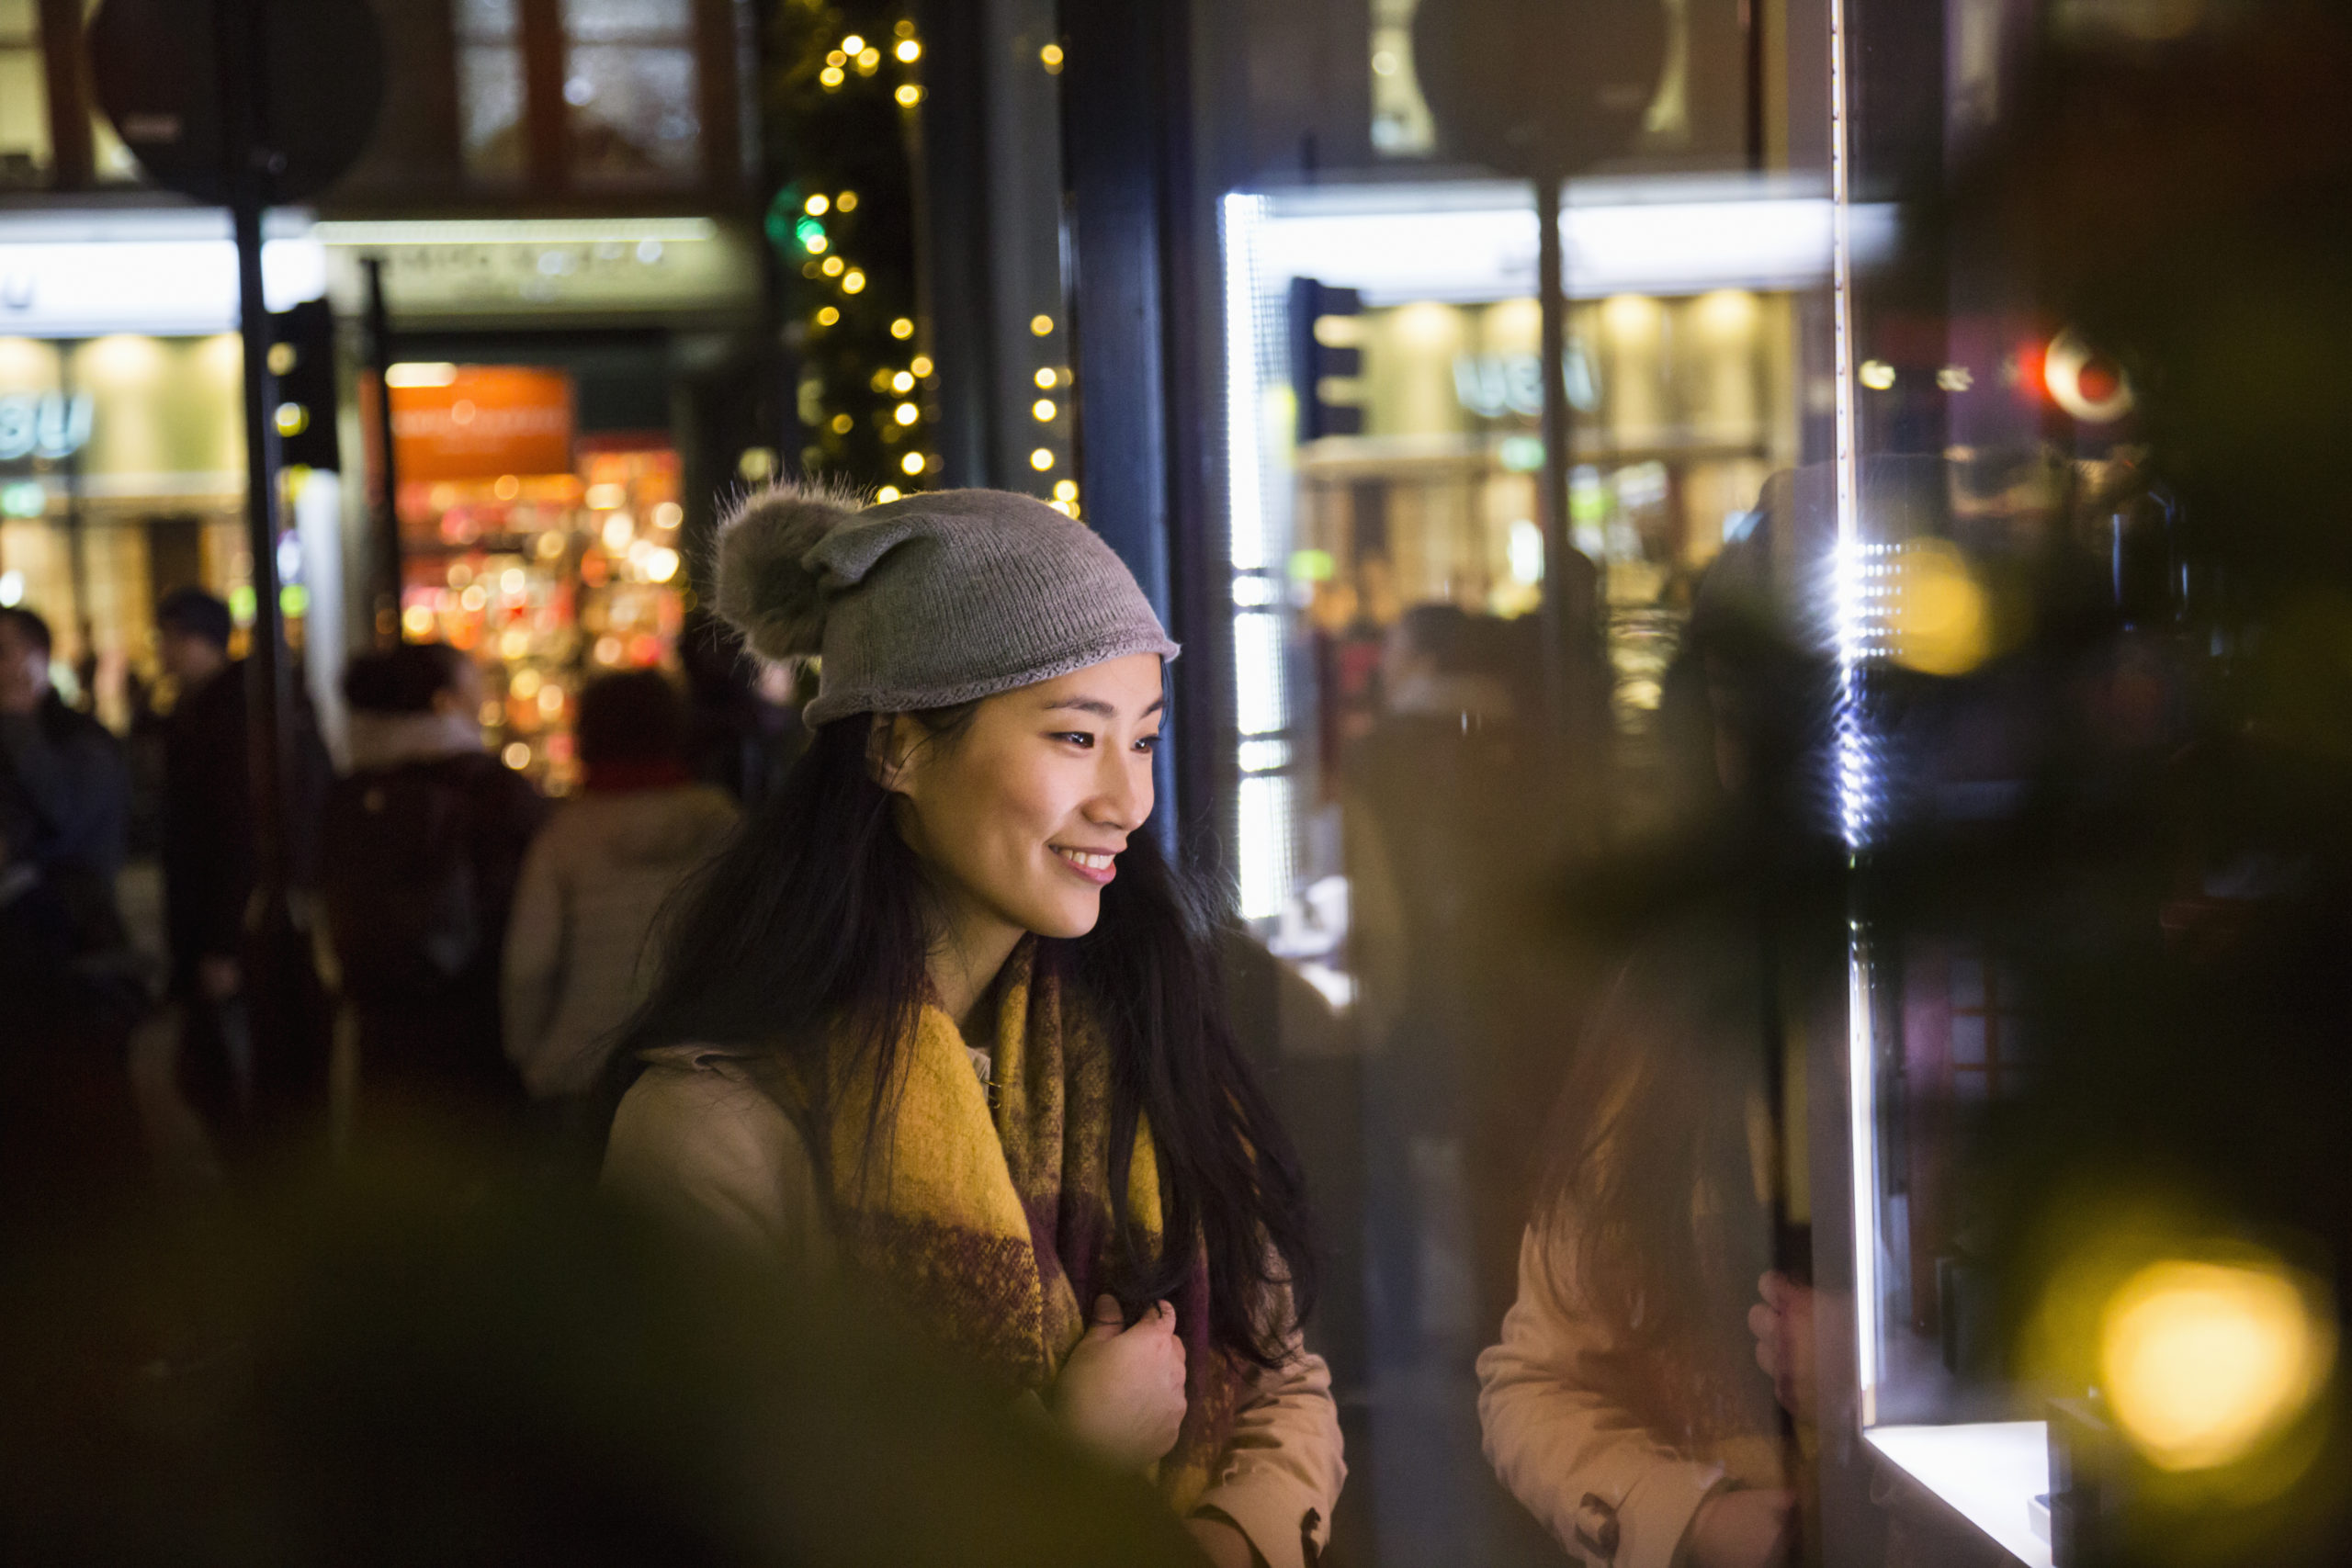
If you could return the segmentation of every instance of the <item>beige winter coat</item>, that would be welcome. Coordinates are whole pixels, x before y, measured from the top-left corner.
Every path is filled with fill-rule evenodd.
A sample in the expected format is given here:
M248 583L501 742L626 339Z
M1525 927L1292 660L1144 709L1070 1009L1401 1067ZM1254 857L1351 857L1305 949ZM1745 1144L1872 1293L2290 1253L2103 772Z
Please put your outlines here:
M650 1054L652 1063L621 1102L611 1132L604 1174L605 1185L640 1205L773 1258L822 1269L833 1260L817 1180L803 1138L781 1109L752 1081L740 1059L684 1045ZM1271 1568L1306 1568L1327 1540L1330 1516L1345 1476L1341 1438L1326 1363L1299 1346L1293 1359L1275 1371L1260 1373L1201 1508L1221 1513L1243 1532Z
M684 876L706 859L736 819L736 807L726 794L702 784L586 794L562 806L529 848L508 928L503 986L505 1049L535 1099L583 1094L594 1087L609 1054L612 1034L642 999L652 976L648 934L663 902Z

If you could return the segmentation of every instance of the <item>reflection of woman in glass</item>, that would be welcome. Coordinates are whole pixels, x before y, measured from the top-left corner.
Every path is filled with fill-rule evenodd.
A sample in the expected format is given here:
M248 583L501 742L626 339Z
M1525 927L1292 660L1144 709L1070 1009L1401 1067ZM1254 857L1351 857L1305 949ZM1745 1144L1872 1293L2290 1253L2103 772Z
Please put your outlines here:
M1616 1568L1745 1568L1784 1561L1795 1536L1788 1416L1810 1418L1813 1292L1773 1269L1777 1225L1803 1216L1802 1165L1786 1162L1780 1128L1802 1123L1802 1078L1780 1043L1774 992L1787 981L1757 909L1796 897L1790 869L1809 836L1804 761L1815 671L1775 617L1772 555L1794 510L1787 477L1767 487L1763 524L1721 555L1704 578L1660 714L1670 747L1683 756L1663 790L1720 874L1724 890L1657 932L1629 959L1578 1044L1548 1136L1535 1213L1521 1241L1518 1298L1479 1364L1485 1446L1502 1480L1567 1547Z
M1306 1282L1305 1223L1296 1161L1227 1031L1202 924L1145 830L1162 711L1161 663L1176 651L1125 569L1092 532L1029 498L987 491L934 492L858 512L836 496L777 490L743 507L721 536L718 606L767 658L823 657L811 747L693 891L672 926L662 981L631 1032L642 1070L619 1107L606 1159L607 1184L767 1252L854 1277L1010 1395L1044 1404L1080 1443L1120 1468L1148 1469L1215 1562L1299 1565L1319 1549L1344 1469L1327 1371L1300 1343L1292 1282Z
M1521 1245L1520 1295L1479 1367L1487 1450L1506 1483L1567 1546L1621 1568L1770 1563L1786 1555L1793 1505L1771 1373L1792 1404L1810 1378L1790 1359L1810 1334L1810 1292L1771 1273L1774 1147L1756 1040L1761 1002L1746 933L1701 930L1657 945L1630 963L1583 1042L1555 1118L1536 1215Z

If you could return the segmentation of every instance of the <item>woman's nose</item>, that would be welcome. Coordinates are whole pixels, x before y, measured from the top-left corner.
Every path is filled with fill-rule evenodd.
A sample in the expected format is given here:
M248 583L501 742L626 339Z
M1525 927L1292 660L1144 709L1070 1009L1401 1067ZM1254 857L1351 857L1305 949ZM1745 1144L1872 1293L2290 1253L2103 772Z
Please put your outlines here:
M1149 815L1155 796L1149 753L1106 751L1102 760L1098 786L1097 818L1104 824L1125 830L1136 828Z

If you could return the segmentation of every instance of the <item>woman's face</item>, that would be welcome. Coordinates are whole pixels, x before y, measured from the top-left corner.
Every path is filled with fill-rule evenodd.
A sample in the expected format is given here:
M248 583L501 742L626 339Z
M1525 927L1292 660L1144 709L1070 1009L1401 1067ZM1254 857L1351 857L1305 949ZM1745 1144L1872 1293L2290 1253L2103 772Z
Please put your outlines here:
M1116 858L1154 806L1152 761L1162 723L1161 660L1156 654L1136 654L983 700L961 736L930 742L915 721L901 715L891 724L889 786L900 800L900 829L950 903L949 918L1065 939L1084 935L1099 919L1102 889L1116 875Z

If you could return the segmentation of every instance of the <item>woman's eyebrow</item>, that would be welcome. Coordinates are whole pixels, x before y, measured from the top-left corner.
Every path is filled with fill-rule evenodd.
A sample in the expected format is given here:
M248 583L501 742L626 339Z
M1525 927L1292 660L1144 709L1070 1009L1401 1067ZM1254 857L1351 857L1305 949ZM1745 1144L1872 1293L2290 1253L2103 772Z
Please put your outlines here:
M1114 719L1119 716L1114 705L1098 698L1075 695L1046 704L1042 711L1050 712L1071 710L1082 712L1106 719ZM1165 707L1166 698L1162 695L1146 707L1140 716L1148 717Z

